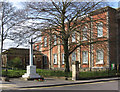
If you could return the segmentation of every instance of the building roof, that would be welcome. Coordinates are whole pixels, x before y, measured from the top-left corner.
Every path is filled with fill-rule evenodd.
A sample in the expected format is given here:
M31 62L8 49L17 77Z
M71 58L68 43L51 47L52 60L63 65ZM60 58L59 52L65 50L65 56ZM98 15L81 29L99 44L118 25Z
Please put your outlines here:
M11 48L3 52L3 54L10 54L23 55L29 55L29 49L21 48ZM44 55L39 51L33 50L33 53L36 55Z
M109 6L107 6L99 9L97 9L95 10L90 13L90 15L95 15L100 13L105 12L109 10L115 10L115 11L117 10Z
M119 11L117 12L120 12L120 8L116 9Z

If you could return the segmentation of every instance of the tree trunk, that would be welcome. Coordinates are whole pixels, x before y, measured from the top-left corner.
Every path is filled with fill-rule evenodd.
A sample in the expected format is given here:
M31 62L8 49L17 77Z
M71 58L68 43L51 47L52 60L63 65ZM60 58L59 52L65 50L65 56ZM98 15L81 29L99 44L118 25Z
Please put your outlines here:
M2 66L2 57L3 45L3 13L4 11L2 9L2 15L0 16L2 16L0 20L1 24L0 30L1 34L0 37L1 41L0 44L0 66L1 68ZM0 68L0 72L2 69ZM2 4L3 4L3 3L2 2ZM1 4L1 6L2 6L2 5ZM0 75L1 75L1 74L0 73Z
M3 32L4 28L3 27L3 22L1 25L1 53L2 55L3 47Z
M70 72L69 65L69 56L68 43L68 39L64 41L64 46L63 44L64 48L64 54L65 66L65 71L66 73Z
M1 50L1 54L2 54L3 48L3 37L4 29L4 25L3 27L4 23L3 21L4 19L4 11L3 2L2 5L2 9L1 22L1 31L0 29L1 33L1 48L0 46Z

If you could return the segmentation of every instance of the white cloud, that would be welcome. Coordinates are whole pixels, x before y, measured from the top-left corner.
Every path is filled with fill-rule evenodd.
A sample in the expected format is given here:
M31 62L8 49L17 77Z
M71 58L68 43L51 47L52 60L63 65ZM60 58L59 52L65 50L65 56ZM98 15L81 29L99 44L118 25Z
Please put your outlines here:
M16 46L14 42L11 40L6 39L4 42L3 49L8 49L12 47L15 47Z
M4 41L3 49L16 48L17 44L15 43L14 42L14 41L7 39ZM22 46L17 47L20 48L27 48L29 47Z

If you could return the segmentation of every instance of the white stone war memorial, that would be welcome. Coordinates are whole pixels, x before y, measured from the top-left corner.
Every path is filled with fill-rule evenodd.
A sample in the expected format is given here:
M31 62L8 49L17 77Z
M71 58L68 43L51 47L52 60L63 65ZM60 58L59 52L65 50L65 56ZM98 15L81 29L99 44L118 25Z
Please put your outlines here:
M37 66L33 65L33 42L31 38L30 41L30 59L28 60L30 60L29 64L31 65L27 66L27 74L26 72L23 76L22 74L22 78L26 79L27 80L32 79L41 78L41 76L40 75L36 73L36 67Z

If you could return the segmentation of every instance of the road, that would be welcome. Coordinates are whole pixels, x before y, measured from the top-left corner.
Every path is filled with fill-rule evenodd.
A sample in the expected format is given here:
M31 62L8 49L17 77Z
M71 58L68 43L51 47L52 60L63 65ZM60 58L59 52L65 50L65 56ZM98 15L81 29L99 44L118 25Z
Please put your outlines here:
M118 90L118 81L108 81L106 82L97 82L93 83L79 84L66 85L58 86L48 87L44 87L30 88L23 88L18 90Z

